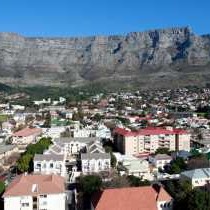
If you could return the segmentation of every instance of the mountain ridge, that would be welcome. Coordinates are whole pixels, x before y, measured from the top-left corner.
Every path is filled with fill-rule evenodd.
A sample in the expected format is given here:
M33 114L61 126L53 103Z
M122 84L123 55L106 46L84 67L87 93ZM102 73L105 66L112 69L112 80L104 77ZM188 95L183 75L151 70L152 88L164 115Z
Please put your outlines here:
M76 37L25 37L15 33L0 32L0 82L4 84L24 86L33 86L37 85L52 86L77 86L86 85L92 82L103 82L108 85L113 82L123 85L136 84L143 88L174 87L193 84L200 86L205 85L210 78L210 35L195 35L190 27L175 27L168 29L156 29L143 32L131 32L123 35Z

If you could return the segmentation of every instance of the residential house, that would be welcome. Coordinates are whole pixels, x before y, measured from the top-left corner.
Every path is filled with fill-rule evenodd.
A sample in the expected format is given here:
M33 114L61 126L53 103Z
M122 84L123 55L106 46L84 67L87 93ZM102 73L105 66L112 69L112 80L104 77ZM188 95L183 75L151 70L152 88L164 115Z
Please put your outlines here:
M207 185L205 184L209 184L210 180L210 168L202 168L200 169L196 169L182 172L180 175L180 179L182 180L186 180L190 182L192 186L192 188L197 187L201 187Z
M158 154L154 156L150 156L149 159L152 164L158 169L164 169L164 166L169 165L172 160L172 157L168 155L164 154Z
M133 175L139 177L143 179L147 179L150 180L152 178L150 172L150 170L148 161L141 159L129 159L131 160L126 160L122 162L122 167L127 175ZM123 174L122 172L121 174Z
M48 154L36 154L34 158L34 171L35 173L46 174L56 174L65 177L66 173L66 169L64 155Z
M61 176L53 175L20 175L13 180L9 185L3 195L4 201L4 210L36 210L34 209L45 210L47 209L52 210L65 210L65 205L66 197L64 184L64 180Z
M93 173L97 173L103 171L109 171L111 167L111 158L110 153L82 153L81 155L81 159L82 171L84 174Z
M31 143L35 141L37 137L41 135L42 133L42 129L40 128L30 128L28 127L14 133L13 134L12 143L15 144L22 145L26 145L26 146Z

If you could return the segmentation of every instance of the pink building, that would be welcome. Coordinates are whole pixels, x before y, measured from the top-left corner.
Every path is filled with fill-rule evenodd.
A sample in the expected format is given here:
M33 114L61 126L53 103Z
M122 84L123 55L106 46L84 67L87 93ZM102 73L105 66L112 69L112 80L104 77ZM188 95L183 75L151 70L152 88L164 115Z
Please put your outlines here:
M165 128L161 128L149 127L147 128L141 129L137 131L133 131L123 128L116 128L114 131L114 143L116 147L122 154L131 155L135 155L146 152L151 153L155 153L155 151L159 148L167 148L171 151L177 151L181 150L190 151L190 134L186 131L181 129Z

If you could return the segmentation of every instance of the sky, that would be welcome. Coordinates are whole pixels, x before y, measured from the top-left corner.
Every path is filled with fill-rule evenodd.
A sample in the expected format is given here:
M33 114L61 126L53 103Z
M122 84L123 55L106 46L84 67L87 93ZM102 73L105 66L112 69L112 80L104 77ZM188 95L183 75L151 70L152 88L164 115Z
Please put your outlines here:
M196 34L205 34L210 33L210 0L0 0L0 32L14 32L26 36L60 36L64 37L75 36L106 35L125 34L129 32L143 31L151 29L174 27L190 26Z

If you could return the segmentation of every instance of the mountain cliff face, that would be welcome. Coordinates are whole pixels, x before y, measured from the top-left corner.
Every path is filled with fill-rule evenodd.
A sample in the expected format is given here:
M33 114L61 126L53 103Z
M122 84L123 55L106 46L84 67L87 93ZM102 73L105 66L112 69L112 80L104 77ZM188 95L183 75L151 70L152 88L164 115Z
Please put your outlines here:
M210 35L197 36L188 27L157 30L153 30L145 32L138 32L130 33L125 36L100 36L80 38L33 38L25 37L12 33L0 33L0 83L16 85L39 85L56 86L67 85L76 86L86 84L90 82L104 82L107 84L114 82L122 84L137 83L143 87L169 87L189 85L205 85L210 78Z

